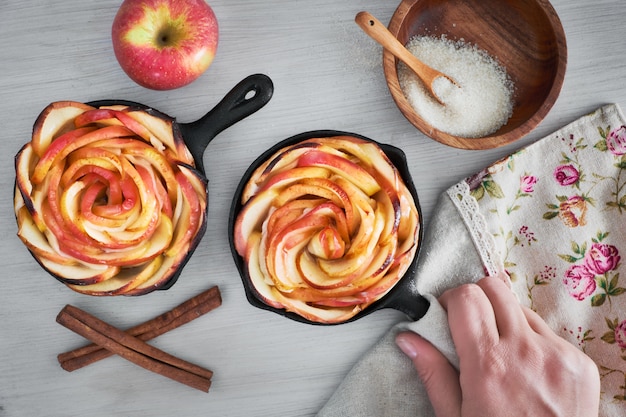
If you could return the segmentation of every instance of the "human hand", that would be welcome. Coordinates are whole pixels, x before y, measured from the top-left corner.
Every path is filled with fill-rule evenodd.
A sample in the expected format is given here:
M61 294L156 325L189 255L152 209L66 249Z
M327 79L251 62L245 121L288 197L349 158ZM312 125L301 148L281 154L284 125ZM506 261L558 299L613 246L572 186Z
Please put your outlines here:
M442 417L549 416L590 417L598 415L600 387L599 373L596 365L588 356L554 333L536 313L520 304L505 283L497 277L486 277L474 284L467 284L445 292L438 300L447 311L451 335L459 358L458 372L433 345L415 333L403 332L396 337L396 342L402 351L410 357L425 387L436 415Z

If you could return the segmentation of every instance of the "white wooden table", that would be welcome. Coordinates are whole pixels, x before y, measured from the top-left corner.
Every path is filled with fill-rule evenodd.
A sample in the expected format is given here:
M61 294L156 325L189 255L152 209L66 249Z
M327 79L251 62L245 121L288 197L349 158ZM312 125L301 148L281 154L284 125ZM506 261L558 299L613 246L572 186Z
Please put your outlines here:
M623 31L626 15L623 0L552 0L566 31L570 58L560 100L539 127L522 141L505 148L482 152L457 150L429 140L405 121L391 100L382 73L380 48L362 33L353 20L359 10L368 10L387 23L397 5L395 1L212 0L211 4L220 22L220 44L214 64L197 82L175 91L159 92L141 88L128 79L117 64L110 43L110 25L121 1L109 0L1 0L0 5L0 155L1 221L0 263L0 416L312 416L325 402L353 364L402 314L391 310L380 311L354 323L329 327L304 325L249 306L231 256L227 236L227 219L235 187L251 161L281 139L309 130L328 129L351 131L401 148L406 151L427 226L439 194L449 186L521 146L532 142L608 102L626 103L626 42ZM18 239L13 211L14 155L30 137L32 123L49 102L66 99L81 101L110 98L140 101L189 122L211 109L238 81L255 72L270 75L275 85L274 97L264 109L221 133L210 145L204 160L211 186L207 233L174 288L137 298L94 298L74 293L44 273ZM219 285L225 302L219 309L153 341L155 346L215 371L211 393L205 394L148 372L116 357L72 373L63 372L56 360L56 354L81 345L82 339L54 322L56 315L66 303L81 307L120 327L129 327L161 313L213 285Z

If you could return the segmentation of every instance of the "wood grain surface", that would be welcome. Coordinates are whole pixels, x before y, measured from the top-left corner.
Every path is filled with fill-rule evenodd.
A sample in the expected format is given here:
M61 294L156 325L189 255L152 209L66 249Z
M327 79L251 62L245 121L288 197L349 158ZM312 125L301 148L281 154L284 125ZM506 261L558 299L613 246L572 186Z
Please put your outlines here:
M545 136L606 103L616 102L626 106L626 44L622 30L626 17L623 0L553 0L567 37L568 65L561 93L552 109L534 131L518 142L489 150L473 151L449 147L426 137L401 114L391 96L384 77L381 48L353 22L358 11L367 10L387 25L400 1L210 0L220 24L220 42L215 60L207 72L191 85L172 91L151 91L134 84L122 71L114 58L110 38L111 23L122 0L1 0L0 5L0 117L2 129L0 144L0 210L0 271L0 417L133 416L176 416L285 417L314 416L356 361L403 315L393 310L383 310L346 325L324 327L301 324L248 305L230 250L227 233L228 216L234 191L247 167L265 150L286 137L311 130L332 129L357 133L404 149L418 192L427 229L439 195L448 187L515 150ZM254 72L268 74L276 88L269 105L219 134L203 156L209 183L208 231L173 288L139 297L96 298L74 293L45 273L19 241L13 212L14 156L30 138L32 126L39 112L53 100L91 101L110 98L131 100L151 105L186 122L196 120L213 107L237 83ZM85 340L54 322L57 313L70 303L120 328L129 328L166 311L216 284L222 292L223 305L214 311L149 342L156 347L214 372L210 394L203 393L153 374L114 356L71 373L60 368L56 355L83 345Z

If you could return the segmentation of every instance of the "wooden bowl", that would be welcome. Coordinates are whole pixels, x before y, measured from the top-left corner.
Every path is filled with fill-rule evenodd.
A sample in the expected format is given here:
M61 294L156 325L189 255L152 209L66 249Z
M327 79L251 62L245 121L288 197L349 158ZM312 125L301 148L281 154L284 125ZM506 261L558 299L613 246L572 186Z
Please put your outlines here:
M515 87L512 116L505 125L491 135L478 138L465 138L451 135L434 128L427 123L415 112L400 87L398 76L398 60L388 51L383 51L383 68L391 95L402 113L411 123L426 135L439 142L456 148L480 150L499 147L518 140L530 132L542 121L554 104L560 92L565 74L567 61L566 37L559 18L551 4L546 0L403 0L397 8L389 23L389 30L404 45L414 36L446 37L453 41L463 39L466 43L475 45L484 50L497 60L507 71Z

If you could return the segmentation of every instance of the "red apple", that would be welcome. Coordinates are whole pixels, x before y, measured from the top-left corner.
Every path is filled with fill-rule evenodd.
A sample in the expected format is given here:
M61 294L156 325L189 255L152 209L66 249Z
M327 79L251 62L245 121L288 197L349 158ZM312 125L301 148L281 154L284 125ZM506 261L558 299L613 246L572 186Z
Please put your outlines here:
M210 6L203 0L125 0L120 7L112 25L112 41L115 55L120 65L129 77L143 87L158 90L168 90L178 88L191 83L207 70L214 58L218 43L218 25L216 17Z

